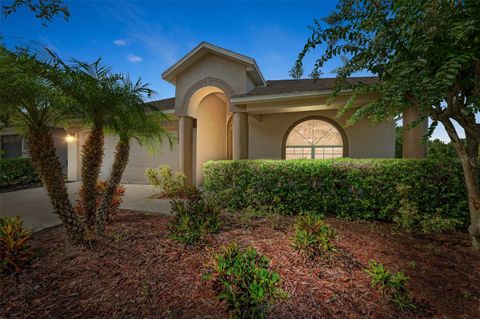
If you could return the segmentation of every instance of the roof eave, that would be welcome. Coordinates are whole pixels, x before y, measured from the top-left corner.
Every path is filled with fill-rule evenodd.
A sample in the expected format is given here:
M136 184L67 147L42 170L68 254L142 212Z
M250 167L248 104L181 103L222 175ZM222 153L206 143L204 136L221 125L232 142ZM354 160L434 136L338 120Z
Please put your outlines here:
M231 97L231 103L235 105L250 103L257 103L275 101L297 99L309 98L322 97L327 96L333 93L333 90L318 90L320 91L297 92L276 94L264 95L255 95L249 96ZM352 90L343 90L339 93L348 93L352 92Z

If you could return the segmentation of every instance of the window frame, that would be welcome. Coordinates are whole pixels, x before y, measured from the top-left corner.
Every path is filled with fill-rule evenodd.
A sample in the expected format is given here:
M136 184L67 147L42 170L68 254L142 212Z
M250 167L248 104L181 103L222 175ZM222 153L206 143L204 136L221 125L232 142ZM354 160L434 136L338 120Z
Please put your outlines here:
M292 124L290 126L286 131L283 137L282 143L282 147L281 151L282 159L286 159L286 144L288 137L294 128L300 124L307 121L313 120L317 120L326 122L332 125L340 134L342 139L343 145L342 157L348 157L348 151L349 149L347 136L343 128L339 123L335 121L330 118L323 116L308 116L300 119L296 121Z

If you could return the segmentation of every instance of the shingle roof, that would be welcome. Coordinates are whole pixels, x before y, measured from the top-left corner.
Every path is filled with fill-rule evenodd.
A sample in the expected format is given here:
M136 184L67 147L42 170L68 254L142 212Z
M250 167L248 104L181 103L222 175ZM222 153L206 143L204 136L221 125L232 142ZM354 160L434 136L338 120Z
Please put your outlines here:
M169 98L165 99L157 100L146 103L146 107L151 109L152 110L159 110L163 111L168 110L173 110L175 106L175 98Z
M322 78L315 80L311 79L283 80L266 80L267 85L264 87L257 87L244 94L232 96L235 98L239 97L258 96L282 94L305 92L328 90L333 89L335 80L335 78ZM353 83L359 83L372 84L378 81L378 77L352 77L347 80Z

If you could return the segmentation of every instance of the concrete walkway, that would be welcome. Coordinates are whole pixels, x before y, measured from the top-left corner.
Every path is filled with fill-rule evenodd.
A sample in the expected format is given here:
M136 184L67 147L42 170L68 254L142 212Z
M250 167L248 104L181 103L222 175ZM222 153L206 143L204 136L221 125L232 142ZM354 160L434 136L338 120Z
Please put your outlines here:
M42 187L22 190L0 194L0 216L20 216L24 222L24 226L34 230L38 230L56 225L60 223L58 217L52 213L51 206L45 188ZM150 185L146 185L124 184L126 189L121 208L154 213L170 213L170 208L169 201L164 199L155 199L151 197L155 194ZM78 194L81 184L80 182L68 183L68 191L73 205L78 198Z

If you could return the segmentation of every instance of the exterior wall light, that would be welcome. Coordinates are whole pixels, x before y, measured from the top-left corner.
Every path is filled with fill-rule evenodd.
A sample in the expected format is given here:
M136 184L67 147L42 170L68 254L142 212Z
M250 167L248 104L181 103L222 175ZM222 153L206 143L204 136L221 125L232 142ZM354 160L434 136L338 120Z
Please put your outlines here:
M76 139L74 135L68 134L67 134L65 138L66 142L72 142L76 140L74 139Z

